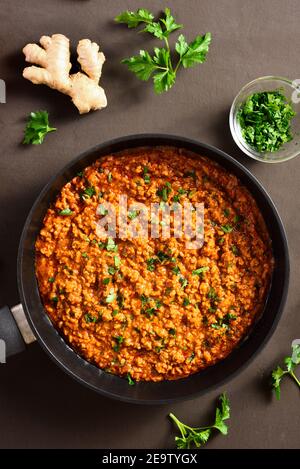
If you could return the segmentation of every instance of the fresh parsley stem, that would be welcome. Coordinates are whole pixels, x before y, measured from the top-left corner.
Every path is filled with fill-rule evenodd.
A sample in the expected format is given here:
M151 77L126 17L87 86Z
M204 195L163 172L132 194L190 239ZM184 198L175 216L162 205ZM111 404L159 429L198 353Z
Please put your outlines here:
M169 53L169 61L168 59L169 66L169 70L173 72L173 67L171 59L170 47L169 42L167 37L164 37L164 39L167 49Z
M300 382L298 378L296 376L292 370L289 374L291 375L291 376L295 381L300 388Z
M185 434L184 429L187 430L192 431L190 432L197 433L198 431L205 430L206 430L210 428L213 428L213 424L212 426L196 427L191 427L181 422L174 414L170 413L169 416L177 425L181 432L184 437Z
M176 74L178 70L179 66L180 68L181 62L181 58L180 58L177 63L176 68L175 66L174 73Z
M186 430L185 432L186 425L179 421L177 417L172 413L170 413L169 416L176 424L179 429L183 438L184 437L186 436Z

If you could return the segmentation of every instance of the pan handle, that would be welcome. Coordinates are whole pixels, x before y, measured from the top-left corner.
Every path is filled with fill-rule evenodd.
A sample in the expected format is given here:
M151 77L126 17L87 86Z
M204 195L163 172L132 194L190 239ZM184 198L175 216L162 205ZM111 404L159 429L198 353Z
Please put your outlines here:
M11 309L7 306L0 308L0 363L6 363L6 358L21 352L25 350L25 345L31 343L36 340L36 339L31 330L26 318L22 305L20 304L12 307Z

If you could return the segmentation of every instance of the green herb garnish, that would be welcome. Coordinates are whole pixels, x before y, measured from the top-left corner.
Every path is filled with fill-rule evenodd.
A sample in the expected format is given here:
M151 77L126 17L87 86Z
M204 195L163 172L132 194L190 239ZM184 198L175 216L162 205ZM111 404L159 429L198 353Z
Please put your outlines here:
M115 300L116 296L115 291L114 293L114 289L111 289L107 297L106 298L106 303L111 303Z
M231 225L227 224L226 225L222 225L221 228L222 231L227 234L227 233L231 233L232 232L234 228Z
M216 299L217 295L214 288L212 287L211 286L207 294L207 297L211 299Z
M104 278L102 282L104 285L108 285L110 282L110 278Z
M85 188L82 194L81 195L82 198L85 199L90 198L94 195L96 194L96 190L95 189L93 186L88 186L90 187Z
M150 300L150 298L143 294L142 294L140 298L141 300L142 306L145 306Z
M188 280L182 276L179 278L179 281L183 289L188 285Z
M170 335L175 336L176 334L176 330L174 328L170 328L168 332L169 332Z
M108 214L108 210L101 204L99 207L99 214L103 216L106 216Z
M145 166L143 169L143 178L146 184L149 184L151 181L150 174L149 176L149 171L148 167Z
M166 8L164 12L164 17L158 19L158 21L154 21L154 15L146 9L139 9L135 12L126 11L122 13L115 18L115 22L127 24L128 28L135 28L142 24L144 28L140 32L146 32L165 42L165 47L155 47L153 55L144 50L140 50L140 54L121 61L141 80L148 81L152 76L154 85L154 89L157 94L167 91L174 85L177 72L180 67L187 68L192 67L198 63L203 63L206 59L211 39L211 34L207 32L204 36L199 35L189 44L187 43L184 35L180 35L175 45L175 50L178 57L176 64L174 64L172 58L174 54L171 51L168 38L172 32L182 28L182 24L177 24L174 18L171 14L170 9Z
M49 132L56 131L57 129L49 126L49 117L47 111L37 111L35 112L31 112L25 129L24 135L23 144L34 144L34 145L43 143L45 137Z
M128 218L131 220L135 219L139 214L139 211L137 210L130 210L128 213Z
M141 313L145 315L149 318L153 318L151 317L156 314L157 310L155 307L150 307L152 308L143 309L142 308Z
M121 346L124 341L124 338L121 336L117 336L113 338L115 340L116 344L112 347L115 352L119 352Z
M147 269L152 272L156 269L155 268L156 264L160 263L162 264L166 262L176 262L176 259L168 254L162 251L158 251L155 257L150 258L146 260L147 265Z
M198 448L206 443L210 437L214 428L224 435L227 435L228 431L228 427L224 421L230 418L230 404L228 398L224 392L219 398L220 404L216 409L215 420L213 425L201 427L192 427L188 426L182 422L173 414L169 414L170 417L176 425L181 433L180 437L175 437L177 448L182 449L189 449L194 446L194 447Z
M166 182L164 186L161 188L157 190L156 195L160 197L164 203L168 201L169 194L171 193L172 187L171 189L171 184L168 182Z
M157 259L155 258L150 258L146 260L147 265L147 269L151 272L153 272L155 269L155 265L157 261Z
M174 259L168 254L162 251L158 251L156 255L158 259L159 262L162 263L168 261L174 261Z
M54 283L55 279L54 277L49 277L48 282L50 283Z
M180 188L179 188L176 195L173 197L173 201L177 203L179 202L182 196L187 194L188 192L187 190Z
M222 329L220 328L226 329L230 329L230 321L235 320L236 320L237 316L231 313L227 313L224 317L217 319L219 320L215 323L212 323L211 326L212 328L217 329Z
M272 373L272 384L276 394L277 399L279 400L281 395L281 391L280 386L282 378L286 375L291 376L296 383L300 387L300 380L296 376L294 372L296 367L296 366L300 364L300 344L295 344L297 345L292 345L292 356L289 356L284 359L284 363L287 369L282 369L279 365Z
M88 313L87 312L84 316L84 319L86 323L95 323L99 322L99 317L100 316L96 317Z
M130 374L131 373L127 373L127 376L126 377L128 381L128 384L131 386L135 385L135 382L132 378Z
M249 96L241 107L238 113L238 118L241 129L242 135L246 142L257 151L261 153L278 151L284 143L291 141L293 137L291 131L291 121L296 114L284 94L279 90L274 90L255 93Z
M235 256L238 256L239 254L239 249L236 247L238 246L232 245L231 248L232 251Z
M68 207L64 209L60 211L59 210L59 215L65 216L69 216L73 214L73 211Z
M106 250L109 251L111 251L116 252L118 248L118 247L115 243L114 239L110 237L107 240L106 246Z
M179 275L180 273L180 268L178 266L174 266L176 267L172 268L172 272L176 275Z
M193 275L197 275L201 277L203 277L204 272L208 271L209 269L210 268L206 266L202 266L204 267L201 267L193 271L192 272Z
M83 258L89 259L89 257L87 253L85 252L84 252L81 254Z

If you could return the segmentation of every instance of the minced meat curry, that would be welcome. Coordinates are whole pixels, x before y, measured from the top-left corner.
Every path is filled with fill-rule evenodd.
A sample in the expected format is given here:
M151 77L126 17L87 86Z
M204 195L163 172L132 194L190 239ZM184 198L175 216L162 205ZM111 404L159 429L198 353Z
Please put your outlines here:
M182 378L208 367L225 358L249 332L251 326L262 312L270 282L273 265L271 243L261 214L253 198L237 178L209 159L180 149L165 147L135 149L119 154L102 157L65 185L47 212L36 243L36 272L41 297L46 311L54 325L73 349L83 357L105 371L134 380L158 381ZM166 203L204 203L204 246L196 249L188 249L184 238L169 237L122 239L117 237L99 238L97 231L97 222L107 211L99 212L98 206L104 201L116 204L120 194L127 195L128 203L140 202L148 206L155 202L160 203L163 210ZM129 222L138 217L138 211L128 211Z

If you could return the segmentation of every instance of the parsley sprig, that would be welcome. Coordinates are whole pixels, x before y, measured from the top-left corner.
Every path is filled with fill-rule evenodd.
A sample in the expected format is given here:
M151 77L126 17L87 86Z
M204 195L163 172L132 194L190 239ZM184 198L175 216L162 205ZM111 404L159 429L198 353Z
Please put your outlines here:
M47 133L58 130L56 128L50 127L49 122L49 117L47 111L37 111L35 112L31 112L26 126L24 135L23 144L42 144Z
M224 392L219 398L220 403L216 409L215 420L213 425L201 427L191 427L185 424L178 419L174 414L170 413L169 416L177 426L182 436L176 436L175 440L178 449L189 449L194 446L198 448L206 443L211 435L214 428L224 435L227 435L228 431L228 427L224 421L230 418L230 404L228 398Z
M179 36L175 45L175 49L178 58L176 64L173 63L171 50L169 42L169 37L171 33L183 27L183 24L177 24L168 7L164 12L164 16L155 21L154 16L148 9L139 9L135 12L126 11L122 13L115 18L115 22L127 24L128 28L135 28L142 24L145 27L140 31L149 33L165 43L165 47L155 47L152 55L147 51L141 49L139 55L134 56L121 60L140 80L147 81L152 77L154 85L154 89L157 94L167 91L174 85L179 67L188 68L192 67L198 63L203 63L206 59L211 41L211 32L204 35L199 35L189 44L183 34Z
M290 375L299 387L300 389L300 380L296 376L294 372L296 367L296 366L300 364L300 344L292 345L292 356L285 357L284 362L286 369L283 369L279 366L273 370L272 375L272 381L273 387L275 391L277 399L279 400L281 395L281 391L280 386L282 378L286 375Z

